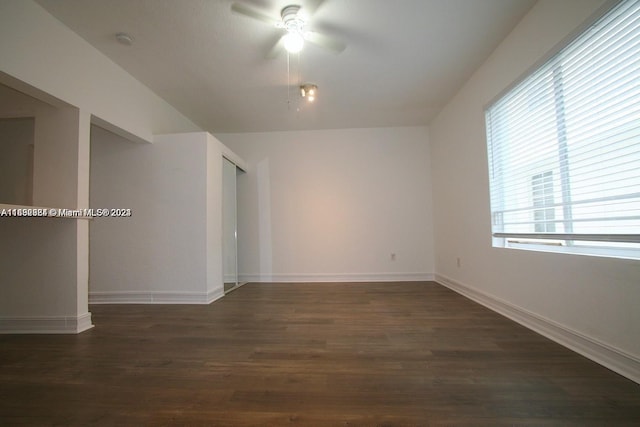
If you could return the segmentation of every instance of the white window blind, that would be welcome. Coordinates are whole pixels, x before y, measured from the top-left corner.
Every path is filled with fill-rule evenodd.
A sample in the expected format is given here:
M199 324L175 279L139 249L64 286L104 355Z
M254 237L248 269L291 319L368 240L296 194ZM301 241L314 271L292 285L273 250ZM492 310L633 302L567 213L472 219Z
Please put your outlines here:
M493 235L495 245L508 246L509 242L526 243L546 242L548 246L562 247L595 248L597 253L605 248L633 251L640 250L640 0L626 0L619 3L567 46L486 109L486 118Z

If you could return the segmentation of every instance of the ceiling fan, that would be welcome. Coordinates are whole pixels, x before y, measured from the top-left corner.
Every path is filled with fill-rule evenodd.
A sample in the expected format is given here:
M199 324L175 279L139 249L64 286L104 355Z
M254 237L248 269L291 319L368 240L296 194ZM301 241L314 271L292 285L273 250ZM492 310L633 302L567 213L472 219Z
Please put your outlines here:
M290 53L296 53L302 50L305 41L337 53L343 52L346 47L344 43L329 36L313 31L307 29L308 23L308 19L307 15L300 5L288 5L282 9L280 19L273 18L267 14L238 2L233 2L230 9L234 12L271 25L276 28L284 30L284 34L274 46L267 55L267 58L274 58L284 49Z

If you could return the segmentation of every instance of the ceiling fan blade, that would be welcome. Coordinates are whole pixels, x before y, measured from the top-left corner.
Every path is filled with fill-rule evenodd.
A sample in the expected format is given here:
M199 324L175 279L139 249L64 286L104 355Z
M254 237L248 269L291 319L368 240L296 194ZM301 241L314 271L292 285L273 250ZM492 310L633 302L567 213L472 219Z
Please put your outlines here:
M284 34L274 45L268 53L267 52L266 58L269 59L274 59L278 56L285 50L284 47Z
M309 20L323 4L325 0L313 0L315 1L310 1L305 5L303 5L298 13L302 15L306 20Z
M263 13L252 8L239 3L234 2L231 6L231 10L236 13L264 22L271 25L275 25L281 22L280 20L271 17Z
M309 42L318 46L328 49L337 53L340 53L345 50L346 46L344 43L331 37L316 32L311 31L304 33L304 39Z

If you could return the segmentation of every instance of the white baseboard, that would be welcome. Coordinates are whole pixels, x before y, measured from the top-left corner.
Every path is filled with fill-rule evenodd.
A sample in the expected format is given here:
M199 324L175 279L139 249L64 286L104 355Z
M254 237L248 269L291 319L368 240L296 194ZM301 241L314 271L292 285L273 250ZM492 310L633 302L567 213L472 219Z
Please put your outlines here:
M242 282L262 282L285 283L307 283L330 282L393 282L416 281L434 281L436 276L432 273L366 273L360 274L356 273L334 274L254 274L240 273L238 279Z
M89 293L89 304L209 304L224 296L224 292L222 288L218 288L204 293L192 292L154 291L126 291L92 292Z
M216 288L218 289L208 291L207 294L207 300L206 304L210 304L215 301L223 297L224 297L224 288Z
M590 359L635 382L640 384L640 358L567 327L558 323L488 294L455 281L445 276L436 275L435 281L466 297L473 300L490 309L566 347Z
M91 317L91 313L86 313L77 317L69 316L52 316L30 317L0 317L0 334L77 334L92 328Z

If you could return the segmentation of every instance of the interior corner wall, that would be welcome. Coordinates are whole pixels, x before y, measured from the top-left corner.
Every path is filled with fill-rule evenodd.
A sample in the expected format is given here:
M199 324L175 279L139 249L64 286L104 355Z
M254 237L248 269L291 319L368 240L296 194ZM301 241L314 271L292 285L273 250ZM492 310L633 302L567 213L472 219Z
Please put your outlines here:
M204 133L194 133L158 136L153 144L134 143L96 126L91 127L91 185L90 206L95 209L102 208L131 209L132 217L95 218L90 224L90 277L89 298L91 303L207 303L206 218L207 141Z
M249 164L250 173L238 176L238 246L239 280L244 281L394 281L431 279L434 269L430 161L428 133L426 127L400 127L394 128L356 129L230 134L217 135L221 141L237 153Z
M640 381L640 311L637 306L640 298L640 261L576 255L545 253L492 247L487 158L484 119L484 107L601 7L603 0L540 0L448 104L430 126L435 216L436 268L439 280L518 317L530 326L538 324L539 330L577 350L632 378Z
M155 133L198 131L199 127L161 98L63 24L32 0L0 1L0 81L11 86L20 83L17 89L37 98L56 99L89 112L97 122L102 123L140 140L151 142Z

